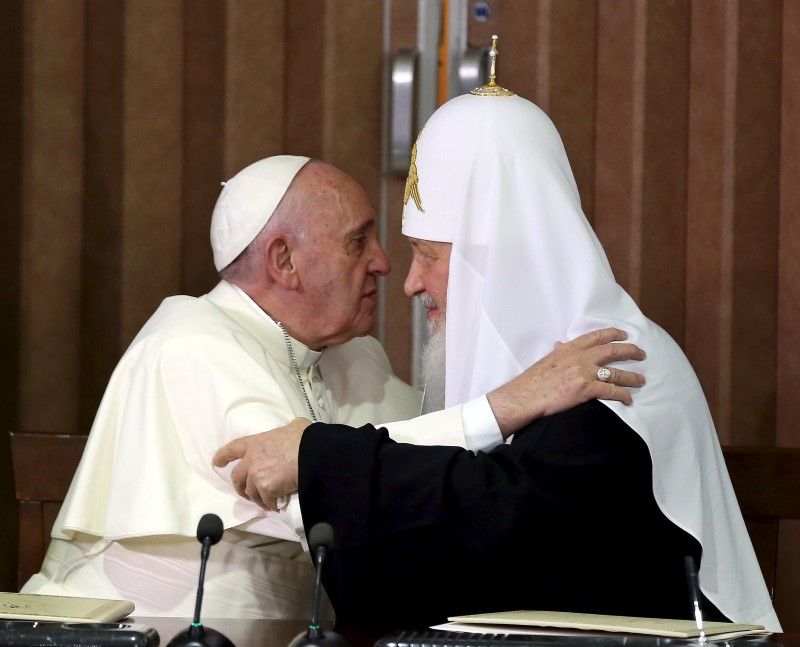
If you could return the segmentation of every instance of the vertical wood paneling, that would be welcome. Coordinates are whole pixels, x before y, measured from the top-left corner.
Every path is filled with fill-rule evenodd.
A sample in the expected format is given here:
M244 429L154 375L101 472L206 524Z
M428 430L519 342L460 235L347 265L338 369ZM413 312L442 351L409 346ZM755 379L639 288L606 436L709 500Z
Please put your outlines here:
M619 281L637 300L645 312L681 342L683 334L686 181L685 176L688 76L689 8L686 2L638 2L630 3L600 4L598 48L597 127L595 228L605 247Z
M183 13L181 0L137 0L126 4L125 27L123 161L121 292L121 343L126 346L165 296L180 292L180 265L182 142L182 101Z
M781 108L780 177L780 232L778 300L777 372L777 445L785 447L800 447L800 435L797 422L800 418L800 400L797 396L797 389L800 384L800 277L800 168L800 2L786 2L783 6L783 50Z
M598 4L592 0L540 0L533 2L526 0L505 0L500 9L502 17L498 17L501 33L500 81L522 96L534 102L550 116L561 134L579 190L584 211L589 219L593 220L594 208L596 77Z
M286 152L319 159L323 158L323 94L324 72L323 60L327 51L325 20L325 3L320 0L295 0L287 4L287 32L290 36L286 43L286 76L285 81L287 108L285 115L285 132Z
M685 349L702 384L722 441L730 445L730 417L731 291L734 165L734 118L735 108L737 12L735 3L719 0L692 4L692 18L688 165L687 170L687 249L686 334Z
M323 148L325 161L343 169L363 185L372 205L377 207L379 196L381 153L381 118L382 32L379 27L382 23L382 3L371 0L353 0L343 3L330 0L325 14L326 50L324 60L323 111Z
M549 29L549 114L561 134L579 191L584 212L591 221L594 215L595 135L596 80L595 65L597 50L597 4L591 0L558 0L550 4Z
M0 212L3 222L3 234L0 238L0 424L4 430L11 429L18 421L19 406L21 354L19 346L20 287L19 275L22 220L22 199L23 127L22 112L23 98L24 28L22 0L11 0L0 3L0 77L2 84L0 95L0 140L3 144L0 160L0 191L3 196ZM7 433L0 433L0 511L8 522L0 525L0 568L0 587L6 591L15 591L15 561L17 542L17 521L11 465L10 443Z
M686 174L689 73L689 3L685 0L660 1L647 3L644 82L645 86L642 174L640 284L639 305L647 315L667 330L680 345L684 340L686 205Z
M603 244L618 281L637 300L640 290L640 234L642 203L643 142L645 89L644 76L646 29L646 3L630 1L598 4L597 92L595 206L594 227Z
M220 191L220 183L227 179L223 169L224 133L224 94L220 89L225 87L225 46L226 16L224 0L197 0L184 3L184 111L182 132L184 149L182 183L183 206L182 225L182 292L196 296L205 293L217 282L209 241L210 216Z
M547 74L547 66L544 61L549 61L549 44L546 40L549 31L545 28L547 12L552 3L546 0L504 0L501 17L495 18L502 23L499 35L501 52L498 58L498 78L500 83L522 96L534 102L547 112L548 101L545 93L548 83L541 77Z
M124 141L123 119L125 114L124 95L125 7L124 3L109 3L102 0L87 0L86 57L85 167L82 277L85 281L82 293L81 361L81 393L79 428L88 429L108 379L121 353L121 303L120 280L122 257L123 179Z
M579 190L584 211L589 219L593 220L594 208L596 77L598 4L592 0L537 0L504 0L497 20L501 34L500 81L522 96L534 102L550 116L561 134Z
M736 151L734 201L732 340L731 373L731 439L734 444L773 444L775 438L777 270L780 166L781 70L781 4L772 0L745 1L739 3L737 108L735 121Z
M77 425L80 394L74 370L80 363L81 231L83 204L83 79L84 15L82 5L46 0L25 5L26 16L24 125L25 140L22 257L20 272L22 304L20 335L20 347L26 360L21 366L20 420L23 427L30 429L68 430Z
M284 82L285 12L283 0L240 0L226 3L226 21L225 116L224 139L226 179L245 166L262 158L284 152Z

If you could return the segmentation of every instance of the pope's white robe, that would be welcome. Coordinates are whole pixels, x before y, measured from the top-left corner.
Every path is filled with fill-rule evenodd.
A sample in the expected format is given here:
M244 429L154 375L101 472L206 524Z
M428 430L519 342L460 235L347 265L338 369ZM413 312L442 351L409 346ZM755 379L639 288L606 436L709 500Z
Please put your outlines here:
M193 615L201 546L194 537L200 516L211 511L222 519L227 532L213 549L205 578L204 617L249 617L308 618L314 569L302 546L302 522L295 496L281 513L265 513L260 507L237 496L227 477L229 470L217 470L210 465L214 451L235 438L280 426L309 413L280 330L234 287L224 281L204 297L177 296L166 299L133 341L112 375L87 442L87 446L52 532L53 540L41 571L22 588L24 592L131 599L139 616ZM420 412L420 394L393 375L386 355L377 340L365 336L317 354L295 340L292 345L317 419L354 425L412 418ZM460 406L389 427L394 438L407 443L465 445Z

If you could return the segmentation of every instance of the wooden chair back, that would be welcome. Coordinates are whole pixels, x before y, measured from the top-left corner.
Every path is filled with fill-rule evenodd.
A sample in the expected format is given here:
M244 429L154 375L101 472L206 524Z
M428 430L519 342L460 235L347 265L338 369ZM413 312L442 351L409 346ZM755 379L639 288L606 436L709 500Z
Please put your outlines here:
M18 587L22 586L31 576L39 571L50 540L50 532L82 455L87 436L34 432L10 432L14 480L19 512L19 530L17 576Z
M724 455L735 491L768 588L785 633L800 633L800 449L782 448L739 448L725 447Z

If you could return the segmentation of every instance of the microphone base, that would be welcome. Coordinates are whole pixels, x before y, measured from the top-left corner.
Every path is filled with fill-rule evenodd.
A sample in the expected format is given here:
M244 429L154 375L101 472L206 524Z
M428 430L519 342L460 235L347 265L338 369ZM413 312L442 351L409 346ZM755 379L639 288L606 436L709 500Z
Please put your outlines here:
M310 629L299 634L290 642L288 647L351 647L350 643L341 635L331 630L314 629Z
M236 647L225 635L218 631L207 627L201 626L197 627L191 626L185 630L175 635L169 643L167 647Z

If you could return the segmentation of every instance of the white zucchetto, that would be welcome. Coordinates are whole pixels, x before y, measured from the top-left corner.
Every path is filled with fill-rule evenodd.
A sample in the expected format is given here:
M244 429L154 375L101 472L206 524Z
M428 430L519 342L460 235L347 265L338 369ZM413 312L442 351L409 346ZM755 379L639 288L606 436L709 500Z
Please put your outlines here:
M211 225L211 242L216 270L220 271L229 265L253 241L272 215L298 172L309 161L309 157L282 155L260 160L246 167L225 183L213 211Z

